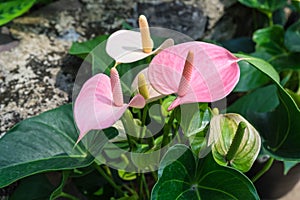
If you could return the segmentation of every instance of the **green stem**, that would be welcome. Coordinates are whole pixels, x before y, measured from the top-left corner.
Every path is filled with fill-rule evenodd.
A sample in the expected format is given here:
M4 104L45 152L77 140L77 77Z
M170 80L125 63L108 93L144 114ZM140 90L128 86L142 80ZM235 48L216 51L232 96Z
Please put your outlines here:
M138 176L139 192L139 199L142 199L143 193L143 185L142 178L142 174L139 173Z
M300 95L300 71L298 71L298 89L296 93L296 94Z
M146 199L150 199L150 194L147 182L146 181L145 175L143 173L142 175L142 180L144 187L144 188L146 192Z
M274 158L269 158L267 162L264 166L251 180L253 183L255 182L263 175L269 170L272 165L274 161Z
M105 172L99 165L95 164L94 165L96 169L105 179L116 191L120 196L124 196L124 192L121 190L120 186L119 186L113 181L111 177L106 174Z
M132 137L127 133L132 133L136 131L132 115L130 111L131 110L126 109L126 110L123 115L121 119L123 125L125 130L127 139L129 144L130 150L130 151L134 151L136 149L135 142L134 144Z
M244 135L245 130L247 126L245 122L240 122L239 124L236 132L231 145L228 151L226 157L225 155L226 160L230 162L234 157L242 141L242 139Z
M173 110L171 114L167 124L165 125L167 126L164 126L163 132L162 147L167 145L169 142L169 136L170 130L172 126L172 124L175 118L175 110Z
M67 198L71 200L79 200L79 199L72 195L64 192L62 192L59 196L59 197L63 197Z

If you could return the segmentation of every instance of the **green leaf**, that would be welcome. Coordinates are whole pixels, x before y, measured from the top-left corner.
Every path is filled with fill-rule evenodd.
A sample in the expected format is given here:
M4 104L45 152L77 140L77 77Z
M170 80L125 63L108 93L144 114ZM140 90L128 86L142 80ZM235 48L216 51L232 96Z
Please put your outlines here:
M244 61L248 62L264 74L266 75L274 81L275 83L280 85L279 80L280 82L280 80L279 76L277 72L273 67L273 66L266 62L261 59L250 56L243 54L235 54L237 57L242 58L243 58Z
M50 182L46 175L47 174L37 174L23 179L19 182L18 186L11 196L9 198L10 200L31 199L35 199L44 200L48 199L51 194L51 193L55 188L56 187L52 184Z
M229 112L237 112L242 114L243 115L247 114L249 112L255 112L260 113L272 111L280 104L279 100L277 96L277 87L274 85L270 85L265 87L259 88L250 93L247 94L243 96L236 101L226 110Z
M297 104L298 108L300 108L300 95L292 91L293 90L286 89L286 92L292 97L296 104Z
M278 1L270 0L239 0L239 2L249 7L254 8L261 10L272 12L280 8L281 8L286 5L287 1L285 0L276 0Z
M88 54L95 48L100 44L106 40L107 40L109 36L107 35L103 35L96 37L90 40L83 42L74 42L71 47L69 51L70 54L72 55L76 55L85 57Z
M290 52L286 53L285 53L274 56L266 60L271 64L272 64L277 71L290 70L299 70L300 68L300 53Z
M91 69L92 75L94 75L98 73L102 73L106 72L108 75L109 71L108 70L113 66L114 62L114 61L106 52L106 41L109 36L107 35L101 35L91 40L81 43L73 43L73 44L69 52L70 54L80 56L78 57L84 58L86 63L87 62L91 64Z
M197 155L201 155L201 156L205 155L209 150L210 152L210 148L207 148L206 141L206 134L208 130L208 125L210 121L211 117L211 114L207 104L205 103L198 105L198 103L194 103L196 104L189 104L181 105L180 125L182 129L184 136L187 138L192 149Z
M123 179L124 180L128 181L135 180L137 178L136 173L131 172L127 172L123 170L118 170L118 173L119 177Z
M284 163L284 175L287 175L289 171L290 170L300 162L298 161L286 161L282 162Z
M300 20L299 20L293 24L287 29L284 37L284 41L285 45L289 51L290 50L292 52L300 52Z
M266 151L273 157L279 160L300 160L300 133L299 135L300 127L300 112L299 108L293 99L285 90L280 84L276 74L271 69L269 64L264 61L260 59L250 57L245 55L237 54L238 57L241 57L258 69L270 77L276 86L277 88L277 95L271 90L268 92L274 93L273 97L269 96L269 99L265 99L267 101L273 98L278 98L280 103L275 109L268 112L260 113L256 108L252 107L247 108L248 105L241 106L241 102L238 101L234 104L239 104L240 106L233 105L230 110L231 111L239 113L246 117L257 129L263 138L264 140L263 145ZM257 101L257 108L263 107L261 101ZM247 100L243 100L243 102L247 102ZM255 98L254 95L250 98Z
M240 70L240 77L239 81L234 90L236 92L245 92L256 88L264 85L269 82L270 79L264 74L258 70L252 67L248 62L241 61L237 64L239 64Z
M300 1L298 0L293 0L291 1L293 6L296 10L298 12L300 12Z
M191 150L186 145L175 145L168 150L161 162L159 172L159 179L152 190L151 199L156 200L192 199L248 199L246 200L255 199L259 199L258 195L251 181L244 175L238 171L228 167L220 166L214 162L211 154L200 160L195 158Z
M0 161L0 187L6 186L15 181L24 177L41 172L77 168L90 165L94 161L94 157L90 155L88 151L84 148L82 144L75 146L78 135L73 119L72 105L68 104L41 114L37 116L25 120L19 123L5 134L0 140L0 150L1 154Z
M282 26L278 25L274 25L266 28L260 29L254 32L253 36L253 40L256 44L255 49L256 47L256 51L259 51L266 52L272 55L276 55L279 54L284 53L287 51L283 48L284 46L284 30Z
M16 0L12 1L9 1L1 3L0 4L0 26L7 23L13 19L21 15L27 11L32 7L35 2L35 0L24 0L22 1Z

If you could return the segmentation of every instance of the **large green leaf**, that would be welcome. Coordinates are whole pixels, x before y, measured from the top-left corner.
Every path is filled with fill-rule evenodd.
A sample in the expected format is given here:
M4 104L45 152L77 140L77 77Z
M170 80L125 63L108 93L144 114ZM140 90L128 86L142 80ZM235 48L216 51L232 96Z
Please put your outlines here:
M269 82L269 78L264 74L258 70L254 68L247 62L242 61L238 63L240 68L240 77L239 81L234 90L236 92L245 92L254 89L263 85L264 85Z
M276 0L278 1L270 0L239 0L239 2L245 5L250 7L255 8L266 11L272 12L286 5L287 1L285 0Z
M264 140L263 143L264 148L274 157L280 160L300 160L300 111L297 105L293 99L280 84L277 73L274 73L274 70L271 65L262 60L245 55L237 54L237 56L243 58L259 70L268 75L277 87L276 94L270 85L269 91L265 91L269 98L264 101L259 100L261 97L256 94L249 95L247 99L242 98L235 102L229 110L232 112L236 112L245 116L257 128ZM279 105L275 108L266 112L261 112L257 109L264 107L265 102L278 98L279 100ZM248 107L247 101L251 102L255 98L257 99L256 106L252 106Z
M10 200L31 199L47 200L51 194L51 193L55 188L55 187L49 180L46 175L46 174L41 173L43 174L37 174L23 179L19 182L18 186L11 196L9 198Z
M285 53L274 56L268 59L267 61L273 65L275 69L279 71L288 70L299 70L300 68L300 53L294 52L287 52L289 53Z
M226 110L229 112L236 112L240 113L244 115L248 112L250 112L254 111L258 113L260 113L272 111L280 104L279 100L277 96L277 87L274 85L270 85L268 86L259 88L250 93L247 94L238 99L238 100Z
M0 3L0 26L7 23L13 19L21 15L27 11L32 7L35 2L35 0L24 0L22 1L16 0L12 1L8 1Z
M159 171L159 179L152 191L151 200L158 200L191 199L195 200L200 199L248 199L246 200L255 199L259 199L258 195L252 183L248 178L238 171L231 168L218 165L213 159L211 154L200 160L195 158L191 150L186 145L176 145L171 147L162 160Z
M0 187L5 186L21 178L34 174L45 171L77 168L89 165L94 161L94 157L89 154L82 144L75 145L78 135L73 119L72 110L72 105L69 104L25 120L19 123L5 134L0 140L0 150L1 154L0 161Z
M286 52L284 48L284 30L282 26L278 25L273 26L261 29L258 30L254 32L253 36L253 40L256 44L256 51L260 51L269 53L271 55L275 55Z
M285 34L285 38L284 36L285 41L284 41L286 46L290 51L295 52L300 52L300 20L299 20L296 22L288 28Z

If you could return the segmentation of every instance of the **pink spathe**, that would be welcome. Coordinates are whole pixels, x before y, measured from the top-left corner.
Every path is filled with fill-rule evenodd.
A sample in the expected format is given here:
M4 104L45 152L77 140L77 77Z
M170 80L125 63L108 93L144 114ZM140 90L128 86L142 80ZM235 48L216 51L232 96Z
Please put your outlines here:
M148 71L148 77L151 84L155 90L162 94L166 95L174 93L178 95L179 85L183 76L182 76L188 52L192 52L194 56L192 64L193 68L190 80L186 80L189 84L186 85L187 89L186 95L178 96L170 106L169 109L170 110L181 104L197 102L213 102L222 99L230 93L238 82L240 73L238 64L236 63L240 60L224 48L216 45L203 42L187 42L164 49L156 56L155 56L150 64Z
M99 130L107 128L111 126L118 120L119 120L127 108L129 107L143 108L145 104L144 98L139 94L133 97L128 104L116 105L113 98L113 92L120 92L119 89L112 88L111 83L111 79L107 75L103 74L97 74L88 80L83 86L75 102L74 107L74 118L80 133L77 143L86 135L88 131L95 129ZM123 102L123 99L118 99L118 103Z

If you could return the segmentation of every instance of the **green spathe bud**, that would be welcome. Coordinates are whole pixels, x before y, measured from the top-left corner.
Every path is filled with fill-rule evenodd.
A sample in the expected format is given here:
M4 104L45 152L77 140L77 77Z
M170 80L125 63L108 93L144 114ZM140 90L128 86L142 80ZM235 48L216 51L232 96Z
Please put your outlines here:
M208 142L209 145L212 145L212 151L215 161L219 164L224 166L228 165L233 167L243 172L245 172L249 170L257 157L261 147L261 140L259 134L255 128L245 119L241 115L232 113L226 114L221 114L213 116L210 123L210 130Z

